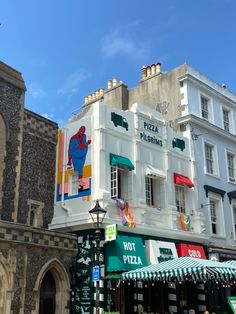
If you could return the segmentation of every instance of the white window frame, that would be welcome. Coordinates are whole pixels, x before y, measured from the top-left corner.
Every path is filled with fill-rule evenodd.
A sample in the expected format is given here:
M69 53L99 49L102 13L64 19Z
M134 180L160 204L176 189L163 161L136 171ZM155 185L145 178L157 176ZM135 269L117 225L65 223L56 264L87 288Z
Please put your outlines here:
M203 92L199 91L198 93L199 99L199 116L203 119L210 122L210 123L214 123L213 108L212 102L212 98L210 96ZM202 98L207 100L207 118L203 117L202 112Z
M236 202L232 202L232 215L233 229L233 233L234 241L236 241Z
M205 170L205 174L212 176L218 177L219 175L218 161L217 154L217 149L216 145L208 141L204 141L204 156ZM206 147L212 148L212 152L211 156L207 155ZM213 172L209 171L212 167L212 171Z
M79 183L78 172L76 171L72 173L69 173L69 178L68 182L69 180L68 192L68 196L77 195L79 190Z
M201 106L201 117L206 120L209 121L210 119L210 110L209 105L210 107L209 101L211 100L205 96L201 94L200 96ZM203 101L205 102L207 103L203 103ZM205 109L204 107L205 105Z
M227 164L228 178L229 182L234 183L236 183L236 176L235 161L236 163L235 158L236 158L235 154L229 151L226 152ZM231 161L230 159L231 157Z
M114 166L111 166L111 198L114 199L118 198L118 167Z
M128 198L129 191L128 190L128 172L130 172L126 169L120 168L116 166L111 166L110 169L111 169L110 184L111 198L114 199L122 199L127 200Z
M228 132L232 131L231 130L231 112L228 108L224 107L222 109L222 115L223 125L223 129ZM226 114L227 112L227 116Z
M211 199L210 200L210 216L211 232L211 233L215 235L219 234L217 232L218 229L217 224L218 226L217 221L217 203L218 201ZM214 229L213 227L214 225Z
M146 202L147 206L153 207L154 205L154 184L153 180L154 180L153 178L149 176L145 176L145 188L146 198Z
M205 161L206 169L206 173L213 175L214 175L214 146L206 142L204 143L205 153Z
M225 228L223 210L223 205L222 198L220 195L212 193L209 193L208 197L209 211L209 220L211 235L215 237L225 237ZM214 212L215 210L214 216L212 212L213 209L211 205L211 203L214 203L215 205ZM213 232L213 225L215 225L216 231L216 233Z
M186 213L186 194L185 187L181 185L176 184L175 187L175 204L178 212L181 213Z

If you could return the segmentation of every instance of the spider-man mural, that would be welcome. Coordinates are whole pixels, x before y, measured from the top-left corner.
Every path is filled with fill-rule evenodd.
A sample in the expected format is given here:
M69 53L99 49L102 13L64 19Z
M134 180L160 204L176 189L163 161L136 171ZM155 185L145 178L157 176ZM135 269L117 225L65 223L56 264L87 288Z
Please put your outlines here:
M67 166L70 167L73 165L74 170L79 172L78 173L79 181L79 185L82 189L83 188L83 184L82 180L83 176L83 168L85 163L86 157L88 150L88 146L91 142L91 140L87 141L85 132L86 130L85 126L81 126L76 134L71 137L68 150L68 161Z

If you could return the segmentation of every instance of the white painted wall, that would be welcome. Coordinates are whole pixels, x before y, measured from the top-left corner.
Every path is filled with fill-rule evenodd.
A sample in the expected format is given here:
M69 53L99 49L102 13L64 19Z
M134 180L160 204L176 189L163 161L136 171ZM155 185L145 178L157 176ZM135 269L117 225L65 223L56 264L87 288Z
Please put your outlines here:
M159 234L168 237L174 237L182 239L191 237L195 241L200 237L204 239L204 235L200 235L203 218L197 209L198 204L194 189L185 188L187 196L187 214L191 215L192 232L183 231L178 229L179 216L175 204L175 189L173 181L173 173L177 172L188 177L196 183L193 176L194 172L194 165L191 159L188 140L175 133L170 127L166 126L162 117L158 112L139 104L134 104L130 111L121 111L109 107L101 102L93 104L87 113L76 121L65 126L68 131L68 138L82 125L90 121L91 126L88 130L91 134L92 143L89 149L89 158L92 168L92 184L90 201L86 201L79 197L55 202L54 217L50 228L68 228L77 229L91 221L87 211L94 206L96 200L99 200L101 206L107 210L106 223L116 223L121 227L121 222L115 200L111 199L110 172L109 154L111 153L129 158L135 167L135 171L130 171L128 175L128 185L127 198L133 215L138 225L131 232ZM160 179L162 184L161 203L161 209L151 208L146 205L145 194L145 175L146 169L149 165L160 170L165 174L165 178ZM125 118L128 123L128 131L122 126L114 126L110 116L113 111ZM186 148L182 151L178 148L172 148L173 138L184 139ZM139 135L144 132L148 136L154 136L162 145L154 144L144 140ZM143 127L144 123L149 123L158 129L158 133Z
M203 188L204 185L210 185L226 191L224 202L222 199L222 216L217 218L221 219L222 236L215 236L211 233L210 220L210 206L204 206L202 211L206 218L205 222L206 232L209 237L210 241L216 245L229 247L235 244L235 236L233 220L232 207L229 203L227 193L236 190L236 184L228 181L227 150L236 154L236 137L232 134L235 134L236 96L232 93L207 78L191 68L189 68L190 77L185 80L181 90L184 94L184 98L188 105L188 111L182 112L182 115L192 114L201 117L201 113L200 94L207 96L210 100L211 108L211 125L206 121L203 127L195 120L191 120L190 123L194 128L196 134L201 134L197 139L192 141L194 156L196 163L196 175L195 179L197 196L200 209L200 204L208 204L210 199L206 197L205 191ZM204 145L205 141L214 145L216 149L217 175L213 176L206 173ZM227 132L223 130L223 119L222 108L227 107L231 111L230 116L232 127L230 130L231 135ZM191 140L191 129L188 124L187 130L184 134Z

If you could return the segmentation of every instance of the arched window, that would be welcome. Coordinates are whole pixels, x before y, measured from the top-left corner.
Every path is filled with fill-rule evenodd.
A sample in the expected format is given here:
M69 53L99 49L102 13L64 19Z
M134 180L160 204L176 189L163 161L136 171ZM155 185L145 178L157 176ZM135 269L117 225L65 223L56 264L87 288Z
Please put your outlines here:
M39 314L55 314L56 302L56 287L54 279L50 271L48 271L43 278L40 290L40 299Z

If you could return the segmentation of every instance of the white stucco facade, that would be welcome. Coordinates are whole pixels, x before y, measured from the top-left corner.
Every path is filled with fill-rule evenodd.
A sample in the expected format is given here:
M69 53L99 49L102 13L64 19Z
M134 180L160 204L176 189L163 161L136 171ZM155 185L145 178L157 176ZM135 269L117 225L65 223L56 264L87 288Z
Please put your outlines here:
M92 223L88 211L94 206L96 199L107 212L105 224L117 223L119 230L131 233L143 234L172 239L186 240L206 244L208 238L202 231L204 224L204 214L200 211L196 182L197 178L194 159L189 140L178 135L165 123L161 114L154 110L137 103L133 105L130 110L124 111L108 107L104 102L99 101L92 104L90 108L73 122L67 124L61 132L59 139L56 193L54 216L50 228L70 231L85 229ZM84 165L83 178L79 179L82 185L79 190L73 192L71 176L78 174L73 167L68 167L68 156L69 146L80 126L85 126L86 142L86 159ZM130 161L135 168L131 170L125 169L125 165L117 166L120 177L120 198L128 202L131 213L136 223L135 227L130 228L122 224L114 190L111 186L111 156L116 156L124 158L122 162ZM184 204L185 217L189 219L187 231L180 223L180 213L177 209L176 204L174 173L187 177L194 185L193 189L184 184L180 184L181 194L183 191L185 197ZM152 199L151 204L147 204L146 185L148 181L152 183ZM176 145L176 141L184 145L182 149ZM145 184L145 177L150 178Z
M214 251L214 247L233 250L236 243L235 228L236 217L235 214L235 197L234 192L236 189L235 172L236 140L235 132L236 110L236 95L229 91L224 85L220 86L190 67L187 67L187 72L184 76L179 77L180 85L180 92L182 96L181 105L183 105L182 117L177 120L183 131L183 135L190 139L196 168L196 181L199 204L203 214L206 217L205 224L206 233L209 237L209 245L210 247L209 252L213 251L220 252L220 249ZM202 97L206 100L208 116L204 117L202 110ZM233 197L229 197L227 193L232 193Z

